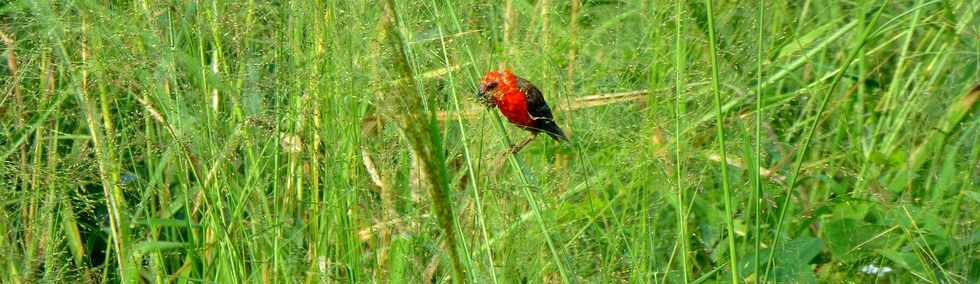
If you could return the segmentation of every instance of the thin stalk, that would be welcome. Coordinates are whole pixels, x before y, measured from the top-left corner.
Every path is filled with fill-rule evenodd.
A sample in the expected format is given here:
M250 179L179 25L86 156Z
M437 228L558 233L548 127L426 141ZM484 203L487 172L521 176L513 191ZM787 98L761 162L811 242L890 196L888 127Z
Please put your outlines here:
M719 82L719 73L717 59L717 46L715 36L712 4L712 0L705 0L709 35L709 57L712 75L711 85L715 103L715 108L717 113L716 120L716 126L719 143L719 150L722 161L728 161L726 153L724 130L724 119L721 104L721 100ZM735 242L732 201L728 181L727 162L720 163L721 171L722 186L724 197L729 255L729 264L731 268L731 277L732 283L739 283L736 248Z
M751 167L755 174L753 178L753 189L752 201L755 209L754 232L755 239L753 250L754 254L753 265L753 272L757 279L759 274L760 258L761 238L760 229L761 225L762 203L761 199L762 193L761 171L760 173L762 151L761 146L761 124L763 112L762 102L763 100L762 85L764 52L763 53L764 39L764 1L759 0L757 14L758 21L757 40L757 51L756 92L754 148L755 152L753 165Z
M568 61L566 82L566 92L572 92L574 85L574 78L578 44L577 37L578 39L578 19L581 7L581 0L571 0L571 10L569 28L569 42L570 44L568 52Z
M681 106L683 102L682 95L684 91L686 60L685 46L681 36L683 24L682 18L683 14L683 4L679 1L674 5L675 33L675 76L674 85L675 91L674 112L675 166L674 164L675 189L677 196L676 209L678 233L677 237L680 245L680 256L681 274L682 283L688 283L689 271L687 255L688 255L688 236L687 229L688 225L684 207L685 199L685 193L682 182L682 144L681 139L683 132L683 128L681 124L682 112Z
M503 34L503 38L505 53L509 58L513 58L515 48L511 43L514 26L515 26L516 18L514 14L513 0L504 0L504 13Z

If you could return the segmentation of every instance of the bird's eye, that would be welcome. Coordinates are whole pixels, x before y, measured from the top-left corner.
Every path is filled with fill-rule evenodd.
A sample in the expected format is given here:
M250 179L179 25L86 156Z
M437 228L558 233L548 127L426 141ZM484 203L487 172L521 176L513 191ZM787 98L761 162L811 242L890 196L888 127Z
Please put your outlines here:
M491 90L489 89L494 89L497 85L499 83L495 82L490 82L492 83L487 84L486 89Z

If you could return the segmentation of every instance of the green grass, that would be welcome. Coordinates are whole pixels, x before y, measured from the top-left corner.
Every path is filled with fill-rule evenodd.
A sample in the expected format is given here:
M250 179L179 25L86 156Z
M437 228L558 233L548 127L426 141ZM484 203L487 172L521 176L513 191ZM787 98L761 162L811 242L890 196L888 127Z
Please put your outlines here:
M0 3L0 256L0 283L70 282L282 282L679 283L709 282L842 283L975 283L980 281L980 208L980 88L980 37L977 0L735 3L730 1L449 1L96 1L17 0ZM539 86L572 142L562 145L540 136L519 154L502 157L501 152L527 135L473 100L480 77L502 64ZM577 98L644 90L642 99L583 108ZM893 270L881 275L863 272L871 265Z

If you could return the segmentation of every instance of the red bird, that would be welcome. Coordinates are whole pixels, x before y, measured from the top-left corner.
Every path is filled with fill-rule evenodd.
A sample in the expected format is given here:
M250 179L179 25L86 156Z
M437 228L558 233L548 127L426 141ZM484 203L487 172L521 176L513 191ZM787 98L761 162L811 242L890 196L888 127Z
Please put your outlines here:
M528 143L539 133L543 131L558 142L568 141L562 130L555 122L551 111L538 88L528 81L515 75L508 70L504 69L500 71L489 71L481 81L478 97L489 108L497 107L503 115L513 124L530 132L532 136L518 146L515 146L514 153Z

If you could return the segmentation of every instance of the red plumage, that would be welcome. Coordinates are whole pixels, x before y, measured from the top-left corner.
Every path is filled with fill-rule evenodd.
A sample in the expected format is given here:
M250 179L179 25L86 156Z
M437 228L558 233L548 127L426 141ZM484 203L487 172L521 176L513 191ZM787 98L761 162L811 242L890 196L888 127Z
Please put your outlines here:
M533 133L544 132L557 141L567 140L562 130L555 122L550 109L540 91L528 81L515 75L508 70L488 72L481 81L479 93L481 100L489 107L497 107L503 116L507 118L509 122Z

